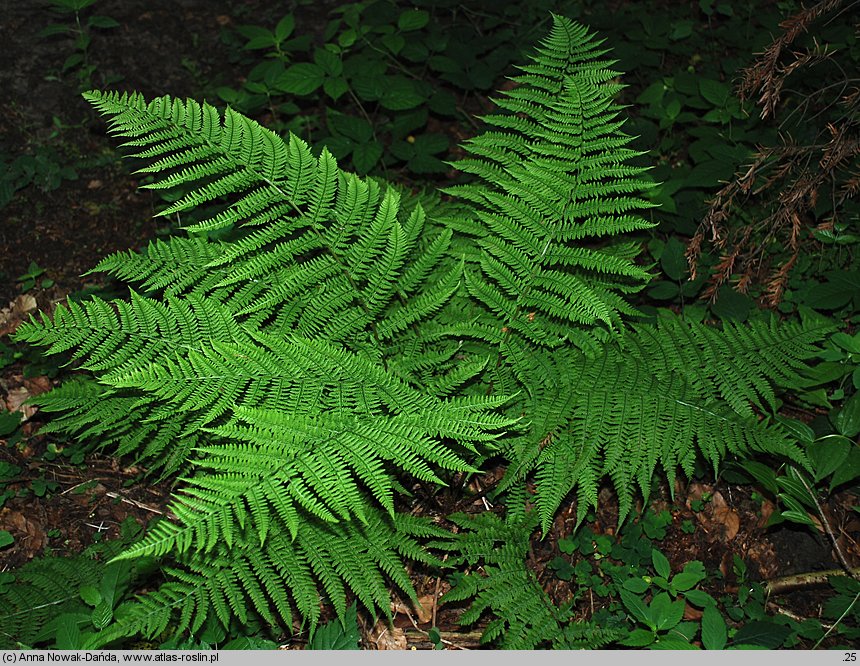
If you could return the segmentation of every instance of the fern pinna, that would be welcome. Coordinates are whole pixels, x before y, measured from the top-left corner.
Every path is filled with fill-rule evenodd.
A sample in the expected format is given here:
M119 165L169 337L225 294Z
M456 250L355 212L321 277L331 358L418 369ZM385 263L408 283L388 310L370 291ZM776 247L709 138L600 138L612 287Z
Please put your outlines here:
M93 641L99 645L132 633L157 634L169 625L194 631L212 614L223 623L255 613L271 623L299 620L316 625L321 597L343 614L351 593L372 611L388 612L387 591L390 583L413 596L402 559L437 562L420 544L441 535L441 528L397 511L408 478L442 484L452 471L477 472L487 456L504 456L509 466L501 487L522 500L525 480L534 479L538 520L545 532L563 499L575 490L580 520L607 476L619 494L622 520L630 511L636 486L646 498L658 466L671 480L679 467L688 475L698 454L716 466L729 454L769 453L804 463L802 454L785 432L762 418L777 407L776 391L802 382L802 370L823 330L814 326L766 324L709 328L668 315L654 325L626 323L637 311L626 298L646 285L650 274L637 261L638 243L617 238L652 226L635 211L646 208L645 185L619 118L617 74L593 35L565 18L555 16L553 30L486 122L490 129L464 146L471 156L456 165L473 180L445 191L453 202L418 196L341 171L325 148L317 156L293 134L285 140L232 110L164 97L146 103L139 94L86 93L153 178L150 189L181 187L183 194L163 215L205 207L209 216L145 250L110 255L95 268L131 284L129 298L70 303L20 328L17 338L72 355L86 375L36 399L43 409L59 414L50 427L133 456L159 474L183 474L170 516L120 557L171 556L168 583L117 612L118 621Z

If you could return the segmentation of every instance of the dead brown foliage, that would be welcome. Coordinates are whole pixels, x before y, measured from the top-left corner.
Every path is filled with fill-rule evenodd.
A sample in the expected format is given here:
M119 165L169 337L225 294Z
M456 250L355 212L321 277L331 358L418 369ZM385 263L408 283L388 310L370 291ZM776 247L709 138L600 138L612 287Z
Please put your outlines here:
M752 161L716 194L685 253L695 280L704 247L711 246L720 254L703 292L703 298L714 299L720 287L731 282L743 294L755 283L763 287L762 305L773 308L781 301L791 272L804 248L811 248L815 243L813 231L833 231L841 205L860 193L860 174L857 170L860 142L860 78L840 64L840 54L815 40L811 49L793 46L803 33L815 34L816 27L853 16L854 26L860 32L860 22L856 19L857 0L824 0L800 11L780 24L783 31L750 67L742 71L738 92L742 99L754 99L762 118L777 122L781 140L778 146L758 146ZM826 62L834 66L826 70L836 77L823 77L819 89L786 95L791 76ZM771 212L761 219L744 225L733 224L737 212L750 204ZM825 219L817 220L813 212L822 196L829 198L831 214ZM807 133L810 124L818 128L815 140L803 142L794 136ZM789 255L776 266L771 266L774 249Z

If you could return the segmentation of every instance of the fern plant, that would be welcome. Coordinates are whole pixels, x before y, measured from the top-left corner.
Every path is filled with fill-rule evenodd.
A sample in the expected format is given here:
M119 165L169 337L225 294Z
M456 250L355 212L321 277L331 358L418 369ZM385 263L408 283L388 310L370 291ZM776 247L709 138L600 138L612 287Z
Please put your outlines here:
M93 640L95 646L134 634L156 635L168 627L195 632L213 613L223 624L253 614L273 623L318 623L322 598L343 615L353 595L370 611L389 613L388 590L392 585L414 597L402 561L440 562L421 545L448 532L406 512L402 501L411 482L445 484L454 472L476 473L491 455L509 463L502 487L520 512L527 480L534 480L538 522L545 533L562 501L574 490L581 520L607 476L618 493L624 521L637 489L646 499L658 468L672 481L679 467L688 476L699 454L716 466L727 456L764 453L806 464L791 436L772 421L779 390L802 384L805 364L825 330L813 324L763 324L710 328L668 315L655 324L636 323L637 310L629 300L651 277L638 260L639 243L623 236L652 226L636 212L646 208L645 185L614 97L621 87L599 41L583 27L555 16L552 31L485 121L490 129L465 145L470 156L455 165L473 180L446 190L447 199L402 191L389 184L343 172L325 149L317 156L295 135L283 139L232 110L164 97L147 102L138 94L90 92L84 96L105 116L158 189L181 187L184 193L162 216L215 205L216 212L168 240L106 258L94 269L129 283L129 298L68 304L19 328L17 339L72 354L82 376L35 400L44 410L58 413L50 428L133 457L157 475L181 474L168 520L118 557L167 556L167 583L117 611L117 621Z

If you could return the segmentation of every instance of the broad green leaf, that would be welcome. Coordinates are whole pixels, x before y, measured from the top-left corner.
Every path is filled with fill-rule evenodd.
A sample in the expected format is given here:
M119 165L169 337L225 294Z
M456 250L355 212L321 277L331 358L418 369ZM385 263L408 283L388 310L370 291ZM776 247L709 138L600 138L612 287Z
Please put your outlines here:
M741 627L735 634L732 639L732 645L751 645L764 647L770 649L775 649L781 646L785 639L790 635L792 630L786 626L763 620L754 620Z
M700 574L686 571L682 571L672 578L671 585L677 592L684 592L689 590L703 580L705 576Z
M667 300L675 298L679 292L679 288L677 284L669 281L655 281L648 290L648 296L657 300Z
M704 591L692 589L683 593L688 602L698 607L703 608L716 603L712 596L705 592Z
M699 82L699 90L703 98L716 106L721 107L725 105L731 93L731 89L727 84L711 79L702 78Z
M249 50L264 49L273 46L275 42L275 36L271 31L260 26L252 25L243 25L236 28L237 32L248 40L244 47Z
M91 618L93 626L97 629L101 630L108 626L113 619L113 610L111 604L104 600L93 609Z
M660 258L661 265L664 271L669 278L675 281L680 281L688 272L688 263L685 255L686 247L684 243L672 236L665 245Z
M817 508L817 504L815 498L810 494L811 485L808 479L803 479L799 473L794 468L790 468L788 475L777 477L777 484L784 494L788 495L814 512Z
M835 471L831 479L830 486L831 491L838 486L856 480L860 475L860 448L855 443L851 449L843 464Z
M815 481L820 481L834 472L846 461L853 445L851 441L844 437L825 437L810 444L807 448L807 454L812 462L815 475Z
M680 600L673 602L667 593L661 592L653 597L650 606L650 615L657 631L665 631L670 629L678 624L682 620L684 611L684 602Z
M278 79L278 89L282 91L299 95L306 95L311 93L318 89L323 83L325 78L325 73L322 67L314 63L299 63L288 68Z
M121 23L110 17L97 15L91 17L87 20L87 24L91 27L105 29L109 29L119 27Z
M860 333L851 336L843 332L838 332L831 337L831 340L840 347L849 352L860 354Z
M775 495L779 492L779 487L776 482L777 475L773 468L757 461L743 461L739 466L748 473L767 491Z
M59 616L54 623L57 628L55 648L62 650L69 650L80 649L82 646L81 633L78 622L80 617L78 614L72 614L70 613Z
M627 647L645 647L653 644L656 639L656 634L652 631L641 629L635 629L626 637L621 642L621 644Z
M834 423L839 433L848 438L854 438L860 431L860 392L855 392L843 405L834 418Z
M18 428L21 422L21 412L11 412L3 410L0 410L0 437L3 437L12 433Z
M398 28L402 31L410 31L422 28L429 22L429 12L422 10L412 9L402 12L398 18Z
M354 167L359 174L365 174L372 170L383 154L383 148L378 142L373 141L356 145L353 151L352 158Z
M323 84L323 89L326 94L334 100L339 99L342 95L348 91L348 85L345 79L341 77L335 78L327 78Z
M668 579L671 573L670 563L663 553L656 549L652 549L651 555L652 563L657 574L663 578Z
M689 20L682 20L674 23L672 31L669 37L672 41L676 41L684 39L692 35L693 31L693 21Z
M344 114L330 114L328 121L331 128L335 133L343 135L359 143L369 142L373 135L373 127L366 119Z
M727 640L727 630L725 620L714 605L708 605L704 610L701 621L701 631L702 643L706 650L721 650L725 647Z
M380 41L390 52L396 55L399 54L407 42L401 34L390 34L382 37Z
M102 594L96 586L92 585L85 585L80 588L79 592L82 599L88 606L95 607L102 602Z
M314 52L314 62L322 69L325 74L331 77L339 77L343 72L343 63L341 56L327 49L317 48Z
M287 14L277 24L274 31L274 36L277 43L281 43L291 35L295 27L295 20L293 14Z
M414 146L416 152L430 155L434 155L446 151L449 145L448 138L442 134L428 133L415 137Z
M643 600L637 595L623 588L619 592L622 602L627 609L637 621L647 626L653 630L656 630L656 625L651 615L651 612Z
M623 581L623 588L637 594L642 594L650 587L649 583L641 577L637 577L635 578L629 578Z
M5 530L0 530L0 548L4 548L14 543L14 538L9 531Z
M380 98L380 103L384 108L395 111L411 109L423 103L427 99L424 95L420 93L415 82L400 76L394 76L386 78L382 85L382 92Z

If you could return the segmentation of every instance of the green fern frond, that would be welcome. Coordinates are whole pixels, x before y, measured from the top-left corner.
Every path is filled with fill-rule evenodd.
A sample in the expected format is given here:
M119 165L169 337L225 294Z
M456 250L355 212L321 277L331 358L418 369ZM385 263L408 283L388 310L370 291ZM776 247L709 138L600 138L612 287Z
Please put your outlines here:
M742 325L725 321L720 329L676 318L662 317L656 327L635 327L622 343L623 352L641 360L665 375L682 374L707 400L723 400L737 413L750 418L754 411L772 413L777 407L775 386L785 389L802 388L807 382L804 373L808 361L816 356L815 345L835 329L829 324L811 326L793 322L779 323L775 318L768 321L752 321Z
M100 647L124 637L139 635L154 637L170 626L176 631L198 632L211 610L226 628L234 617L245 623L253 611L270 624L292 626L294 611L313 628L320 620L320 600L328 600L342 618L346 614L348 592L358 598L369 612L390 615L389 586L393 585L414 600L416 596L402 563L403 557L437 566L442 563L427 553L420 543L428 537L442 538L446 532L417 517L399 514L389 516L369 508L365 521L346 521L335 524L306 520L295 538L280 529L274 531L262 546L255 538L237 539L230 548L221 543L205 553L193 552L179 559L179 565L165 570L171 579L158 589L119 607L116 623L95 637L93 647Z
M0 589L0 649L69 648L66 643L59 644L60 636L72 626L84 633L101 630L103 621L109 621L115 607L141 572L133 562L109 563L110 558L120 552L135 539L140 529L132 518L121 525L121 538L94 544L80 553L70 557L49 556L37 557L16 570L5 571ZM95 596L99 599L94 608L92 603Z
M651 224L629 212L650 206L638 194L648 188L639 177L644 170L625 163L639 153L625 147L631 139L620 132L619 107L611 101L619 87L609 82L616 74L585 30L557 16L552 31L523 75L513 78L518 85L495 103L508 114L496 114L483 119L496 128L468 142L465 147L474 157L454 164L463 171L478 176L479 181L447 190L475 205L472 234L478 238L484 251L481 261L481 276L468 280L470 294L486 304L512 334L521 335L533 344L554 346L566 337L565 328L588 327L601 322L613 327L619 325L619 314L632 311L617 294L641 288L651 276L632 261L634 256L611 247L572 247L568 242L649 228Z
M449 517L461 530L446 542L437 542L433 545L449 552L450 566L469 565L477 570L462 577L453 588L442 597L441 603L471 600L470 606L460 618L462 625L473 624L486 614L492 618L481 636L481 643L497 643L500 649L534 649L548 646L554 649L591 648L601 647L621 637L612 631L601 630L589 623L575 622L570 606L558 607L549 598L540 585L535 574L526 565L530 540L537 522L535 514L531 513L520 518L510 517L504 521L491 512L474 516L456 514Z
M723 332L679 319L663 319L658 326L636 326L614 346L607 346L602 357L571 357L567 378L539 393L533 403L531 434L515 443L509 454L516 463L510 483L530 469L536 469L537 503L543 529L547 530L559 505L572 489L578 489L578 519L582 521L587 507L596 505L599 480L609 475L619 497L621 522L630 510L636 487L647 501L653 477L658 467L667 475L672 489L678 466L690 478L696 456L701 455L717 469L728 456L771 455L805 466L806 458L790 434L773 423L759 421L751 410L775 409L775 387L803 386L803 361L815 355L815 344L830 328L759 323L743 327L727 324ZM749 368L746 376L736 371L741 367Z
M318 155L293 134L283 139L234 111L166 97L147 102L138 94L86 93L144 166L154 189L179 188L182 193L164 216L206 205L208 217L169 241L155 241L140 253L114 253L95 268L136 286L128 298L71 303L20 326L15 338L70 356L87 375L35 400L46 411L59 414L50 428L129 455L164 473L184 472L169 517L117 560L152 555L176 558L165 586L118 611L118 624L96 639L103 644L126 635L199 630L208 617L292 624L293 615L314 626L324 598L343 616L349 594L371 611L389 612L389 584L413 594L401 560L436 561L423 550L424 537L442 538L439 530L396 512L409 478L443 485L453 472L475 472L491 454L509 462L502 489L525 505L527 479L535 480L534 514L509 506L509 520L457 518L462 535L439 543L459 564L482 565L483 573L469 573L447 598L475 598L465 620L495 614L484 638L512 647L601 645L608 635L570 622L570 610L553 607L523 562L536 523L547 530L558 507L575 491L580 522L607 476L618 492L623 521L637 492L647 499L654 474L690 474L699 455L716 467L730 455L767 454L806 464L789 434L770 423L781 389L797 387L824 327L756 323L712 328L667 317L654 326L624 324L637 311L628 300L651 276L637 259L641 244L629 236L653 226L636 212L648 208L645 182L613 98L621 87L600 43L583 27L555 16L552 31L485 121L490 130L465 145L469 156L456 165L474 180L446 190L459 201L444 201L343 172L326 149Z
M143 291L153 291L164 290L165 295L171 296L176 295L193 286L203 283L204 287L217 284L219 273L211 268L210 263L223 253L224 247L201 236L193 236L188 238L173 237L165 241L158 239L152 242L143 252L127 251L120 251L105 258L86 274L101 272L107 273L118 279L131 283L138 283Z

